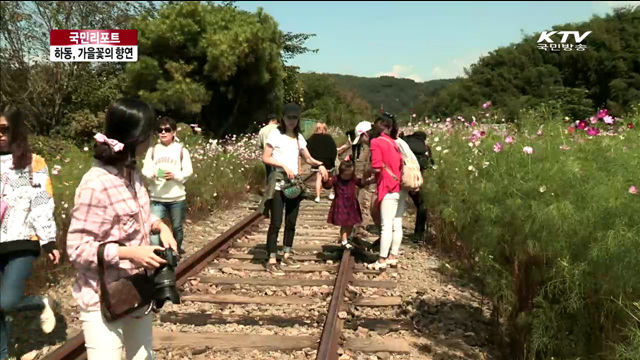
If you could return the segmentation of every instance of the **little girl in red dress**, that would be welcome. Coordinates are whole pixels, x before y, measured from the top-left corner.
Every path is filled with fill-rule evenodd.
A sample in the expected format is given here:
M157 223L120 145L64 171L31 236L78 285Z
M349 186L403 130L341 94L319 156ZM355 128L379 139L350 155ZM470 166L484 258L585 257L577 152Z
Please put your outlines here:
M359 202L357 197L356 186L362 188L372 183L371 181L367 181L360 178L355 175L355 168L354 163L346 159L340 165L338 171L338 175L331 178L323 183L323 187L328 190L334 188L335 197L330 208L328 218L328 223L339 226L341 226L340 233L341 244L346 248L353 247L348 243L348 239L352 231L354 226L362 222L362 214Z

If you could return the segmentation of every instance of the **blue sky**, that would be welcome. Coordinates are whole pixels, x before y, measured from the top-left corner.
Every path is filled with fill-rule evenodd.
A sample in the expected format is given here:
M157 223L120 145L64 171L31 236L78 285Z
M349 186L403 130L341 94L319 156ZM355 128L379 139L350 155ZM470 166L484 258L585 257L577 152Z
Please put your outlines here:
M553 25L589 20L594 14L603 15L611 11L614 6L629 4L639 5L640 1L559 1L539 2L535 1L509 2L488 1L478 2L433 2L377 1L357 2L345 1L321 2L239 1L235 4L242 9L252 11L262 7L277 20L283 31L315 33L316 37L308 41L308 47L320 49L318 53L302 55L291 62L300 67L303 72L337 73L373 77L385 74L422 81L463 75L463 69L476 61L482 55L494 49L520 40L523 31L528 34L549 29Z

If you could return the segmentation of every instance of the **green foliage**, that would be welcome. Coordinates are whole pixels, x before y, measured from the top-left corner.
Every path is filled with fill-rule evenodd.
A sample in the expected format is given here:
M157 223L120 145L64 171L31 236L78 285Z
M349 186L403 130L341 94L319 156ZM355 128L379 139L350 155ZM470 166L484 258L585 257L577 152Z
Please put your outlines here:
M338 87L353 92L361 97L374 109L379 109L382 104L384 110L396 114L408 113L411 106L416 107L425 99L435 95L441 89L456 81L451 79L439 80L434 80L420 83L410 79L396 78L388 76L383 76L375 78L361 77L348 75L332 74L321 74L332 79Z
M330 125L342 128L349 128L371 116L371 106L354 92L338 87L334 79L323 74L300 74L304 88L304 99L307 110L303 113L304 117L311 118Z
M539 34L524 37L521 42L497 49L474 64L466 72L467 76L432 97L426 98L419 108L419 114L442 117L448 114L464 114L489 100L497 107L505 111L507 118L516 119L521 109L535 106L548 101L562 101L565 115L579 119L598 108L606 107L619 116L629 110L631 105L640 98L640 69L637 62L640 57L640 8L621 8L604 17L595 16L587 22L554 26L553 30L593 31L584 42L587 47L586 51L545 51L538 49L536 44Z
M632 186L640 186L636 174L628 170L640 167L640 132L626 124L640 124L637 111L614 125L599 124L603 136L588 137L585 131L570 132L555 115L563 109L540 105L546 113L523 112L517 125L505 127L482 125L478 128L453 127L442 124L433 127L430 142L437 165L429 174L425 199L434 214L432 224L436 229L437 240L442 246L456 245L459 240L472 250L471 257L476 259L476 270L502 319L510 342L510 359L613 359L617 350L620 359L630 359L638 353L638 322L624 309L640 298L640 277L632 270L640 267L636 249L640 246L640 227L636 224L640 201ZM504 140L509 134L516 140L511 145ZM503 147L498 153L493 148L498 142ZM533 149L532 155L523 151L527 145ZM487 131L483 137L479 130Z
M73 139L73 142L78 146L83 146L91 143L95 134L102 131L104 126L104 119L105 113L101 112L93 115L89 110L82 110L71 113L65 118L67 125L59 128L59 134L56 136L64 137L68 139Z
M80 2L46 1L29 2L17 1L5 1L0 3L0 92L0 100L4 103L11 103L20 107L27 112L28 126L39 135L49 134L60 126L68 125L69 119L65 119L72 112L84 110L94 113L101 111L119 94L117 76L122 70L122 66L118 64L64 63L49 63L49 34L51 29L102 29L129 28L131 18L143 14L153 14L155 7L153 2L131 2L127 1L103 2Z
M285 76L281 54L283 47L283 35L274 19L260 9L255 13L239 10L232 6L221 6L197 2L170 3L162 7L156 18L142 17L134 23L139 32L139 62L131 64L127 69L127 92L141 96L153 103L158 110L181 119L201 119L205 129L218 136L252 129L257 122L262 122L268 112L274 111L275 104L281 103L284 95L283 80Z
M640 358L640 302L635 302L629 313L632 317L632 325L626 334L628 339L627 343L621 343L616 346L617 352L616 360L634 360Z
M316 34L312 34L296 33L288 32L283 34L283 44L284 42L282 58L286 61L290 60L299 55L311 52L313 53L317 53L319 49L310 49L304 45L309 39L316 36Z
M294 66L285 66L285 70L286 74L283 82L284 90L284 102L286 103L295 102L304 107L304 91L303 84L299 77L299 68Z

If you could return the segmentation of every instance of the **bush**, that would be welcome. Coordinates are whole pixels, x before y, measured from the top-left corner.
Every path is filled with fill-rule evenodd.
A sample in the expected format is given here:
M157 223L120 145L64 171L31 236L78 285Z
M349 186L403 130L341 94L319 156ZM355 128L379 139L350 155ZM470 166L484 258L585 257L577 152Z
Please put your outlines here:
M71 141L79 146L83 146L92 142L95 134L102 131L104 122L105 113L101 112L96 114L91 113L89 110L84 109L84 110L74 112L67 115L65 119L65 126L60 127L59 131L59 135Z
M638 349L638 329L630 328L637 322L625 308L640 299L640 277L636 271L640 266L640 228L637 221L640 205L637 189L640 185L636 169L640 169L640 134L635 127L640 121L637 111L626 120L609 117L603 112L591 119L568 123L542 115L525 114L528 121L505 127L482 125L473 126L461 120L429 125L430 141L436 162L435 168L426 175L426 201L434 215L432 220L440 245L464 250L468 259L474 259L476 268L495 304L510 341L510 359L541 359L614 358L616 349Z

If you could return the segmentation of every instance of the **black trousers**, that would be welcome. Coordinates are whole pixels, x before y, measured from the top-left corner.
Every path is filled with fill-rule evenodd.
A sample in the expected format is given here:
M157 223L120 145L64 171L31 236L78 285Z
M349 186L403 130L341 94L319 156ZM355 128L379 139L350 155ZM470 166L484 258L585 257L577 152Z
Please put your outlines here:
M275 191L270 216L271 216L271 220L267 235L267 249L269 254L273 254L277 253L278 238L278 234L282 225L284 211L284 220L285 224L284 235L284 247L292 247L295 234L296 225L300 204L302 197L298 197L297 199L289 199L285 197L281 191Z
M428 215L427 211L422 195L420 191L413 193L409 193L409 195L413 201L417 209L416 220L414 231L415 234L424 234L426 230L427 219Z
M355 144L357 145L352 145L352 157L354 160L358 160L359 158L362 146L362 144Z

